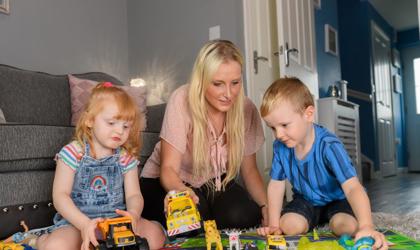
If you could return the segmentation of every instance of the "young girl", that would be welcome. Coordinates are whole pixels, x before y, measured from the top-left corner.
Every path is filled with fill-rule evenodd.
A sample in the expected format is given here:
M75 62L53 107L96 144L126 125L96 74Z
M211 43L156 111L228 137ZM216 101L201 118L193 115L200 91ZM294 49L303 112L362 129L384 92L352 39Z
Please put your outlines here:
M75 140L63 147L57 155L57 164L53 187L53 200L55 207L58 212L54 218L53 233L41 236L38 240L37 248L41 250L48 249L59 249L88 250L91 243L96 246L98 242L95 233L97 223L108 217L127 216L132 218L134 233L147 239L151 249L156 249L162 247L165 239L164 232L158 224L140 217L143 209L143 199L139 185L137 165L139 161L135 158L140 149L140 116L136 105L126 92L110 83L99 83L93 90L84 112L81 116L76 127Z

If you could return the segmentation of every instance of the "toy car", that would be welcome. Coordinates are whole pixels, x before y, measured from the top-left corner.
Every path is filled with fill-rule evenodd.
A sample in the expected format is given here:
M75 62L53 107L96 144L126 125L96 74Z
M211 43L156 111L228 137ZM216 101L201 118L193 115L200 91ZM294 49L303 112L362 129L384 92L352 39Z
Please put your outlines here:
M267 239L266 250L285 250L287 249L287 245L286 241L284 237L280 235L267 235Z
M179 192L169 191L169 197L167 211L167 228L168 236L172 236L180 234L187 232L201 229L201 218L195 204L187 191Z
M135 235L132 230L132 225L131 218L127 217L118 217L116 218L108 219L98 224L98 228L102 238L98 240L99 244L96 248L97 250L118 249L128 249L145 250L149 250L149 246L147 240Z

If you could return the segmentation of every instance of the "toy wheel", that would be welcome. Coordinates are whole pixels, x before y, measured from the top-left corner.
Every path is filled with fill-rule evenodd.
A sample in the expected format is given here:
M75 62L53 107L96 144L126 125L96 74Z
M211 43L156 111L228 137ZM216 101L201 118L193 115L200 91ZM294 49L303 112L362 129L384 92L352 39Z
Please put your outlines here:
M138 236L134 237L136 238L136 247L132 249L145 250L149 250L149 248L148 241L144 238Z
M98 246L96 246L95 250L107 250L108 249L105 242L100 242Z

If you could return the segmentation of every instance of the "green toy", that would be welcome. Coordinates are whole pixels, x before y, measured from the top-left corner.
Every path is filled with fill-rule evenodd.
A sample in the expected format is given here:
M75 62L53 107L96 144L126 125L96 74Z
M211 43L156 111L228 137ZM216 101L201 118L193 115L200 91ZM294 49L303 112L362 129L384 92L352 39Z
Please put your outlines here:
M344 250L344 248L339 245L337 241L334 240L322 241L311 242L307 237L301 237L298 243L298 245L297 250L326 250L324 249L333 250Z

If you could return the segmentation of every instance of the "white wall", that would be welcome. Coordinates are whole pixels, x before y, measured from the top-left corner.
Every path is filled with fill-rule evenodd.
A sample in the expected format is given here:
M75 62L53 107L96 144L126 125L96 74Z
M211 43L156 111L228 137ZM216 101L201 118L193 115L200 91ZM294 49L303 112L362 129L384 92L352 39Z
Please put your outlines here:
M11 14L7 15L0 14L0 63L31 70L42 71L54 74L79 73L91 71L100 71L108 73L124 81L128 79L128 45L127 22L127 2L122 0L10 0Z

